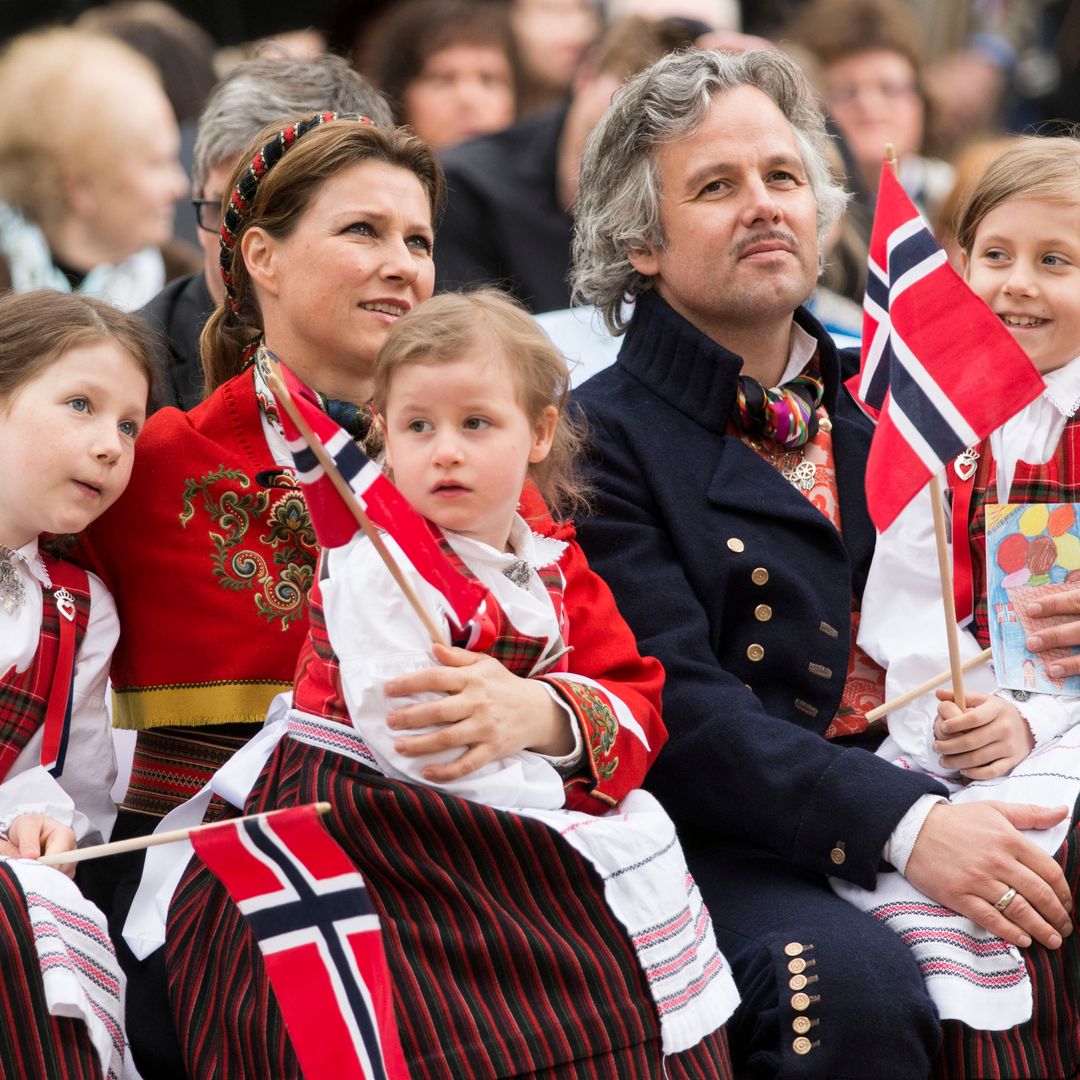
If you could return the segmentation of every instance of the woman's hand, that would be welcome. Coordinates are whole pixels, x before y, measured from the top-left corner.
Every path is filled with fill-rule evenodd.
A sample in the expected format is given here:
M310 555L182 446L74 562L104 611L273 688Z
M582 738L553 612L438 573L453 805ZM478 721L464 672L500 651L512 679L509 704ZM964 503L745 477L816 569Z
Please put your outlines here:
M1074 618L1080 615L1080 588L1072 588L1043 596L1040 600L1026 603L1026 614L1032 619L1047 619L1046 627L1037 629L1026 639L1026 646L1031 652L1039 653L1054 648L1080 646L1080 619ZM1056 658L1047 661L1047 673L1053 678L1066 677L1080 674L1080 653L1062 658ZM1061 617L1072 617L1074 621L1060 622Z
M76 850L75 834L71 828L46 815L35 813L26 813L17 817L8 828L6 841L0 839L0 855L23 858L36 859L41 855ZM74 877L75 863L57 867L70 877Z
M1004 776L1034 749L1034 738L1029 726L1013 704L995 695L965 694L968 711L961 711L954 702L951 690L938 690L939 703L938 719L934 723L934 751L942 755L939 763L947 769L956 770L969 779L984 780Z
M387 697L402 697L430 693L442 695L437 699L395 708L387 716L388 727L402 733L394 748L404 756L419 757L458 747L466 750L453 762L425 767L421 773L428 781L441 782L462 778L483 765L525 749L556 756L571 753L575 741L565 713L541 683L516 676L491 656L436 644L434 653L441 666L426 668L394 678L385 685ZM437 725L436 731L410 736L409 730Z

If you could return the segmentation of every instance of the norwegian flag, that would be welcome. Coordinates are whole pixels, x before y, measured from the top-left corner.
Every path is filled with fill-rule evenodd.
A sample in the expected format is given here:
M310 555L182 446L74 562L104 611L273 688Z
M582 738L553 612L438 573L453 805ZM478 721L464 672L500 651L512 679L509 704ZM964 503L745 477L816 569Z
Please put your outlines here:
M1002 604L998 602L995 606L997 621L999 624L1007 622L1016 622L1018 617L1011 603Z
M315 806L310 804L192 832L190 839L199 857L226 888L254 932L305 1080L409 1080L394 1016L389 969L385 957L378 918L362 878L344 852L320 824Z
M871 241L864 319L861 371L847 385L867 413L878 422L866 470L867 505L877 530L884 531L922 487L953 458L988 435L1041 393L1045 386L1036 368L991 310L950 267L946 256L886 163L882 171Z
M295 376L288 367L270 354L297 410L326 449L374 525L394 538L418 574L441 594L459 629L468 627L485 603L488 591L482 584L459 573L441 550L426 520L411 506L378 466L358 447L349 434L322 410L313 391ZM307 507L320 545L327 548L342 546L350 541L360 526L282 404L278 401L281 424L305 495Z

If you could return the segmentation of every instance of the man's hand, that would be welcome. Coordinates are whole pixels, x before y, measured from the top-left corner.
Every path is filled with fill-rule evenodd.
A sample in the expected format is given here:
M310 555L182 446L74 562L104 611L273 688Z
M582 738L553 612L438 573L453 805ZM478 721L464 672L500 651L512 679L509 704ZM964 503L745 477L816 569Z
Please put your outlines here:
M1064 874L1053 858L1017 830L1050 828L1068 817L1068 807L1049 808L1026 804L986 803L937 805L926 818L908 862L904 876L928 897L971 919L986 930L1018 946L1027 947L1033 940L1056 950L1072 929L1072 899ZM1017 895L1002 913L993 906L1013 887Z
M1070 647L1080 645L1080 588L1048 594L1037 601L1033 601L1025 605L1025 613L1032 619L1048 619L1056 617L1077 617L1076 620L1040 628L1026 639L1026 646L1031 652L1039 653L1055 647ZM1053 660L1047 667L1048 674L1054 678L1080 675L1080 653L1074 656Z
M7 841L0 840L0 855L36 860L40 855L76 850L76 836L71 828L46 815L28 812L17 817L8 828ZM74 877L76 866L72 863L56 867L70 877Z
M939 700L938 717L934 725L934 752L941 754L940 763L946 769L959 771L966 778L979 780L992 779L1006 774L1034 749L1034 737L1028 724L1013 704L995 695L966 694L967 711L961 711L954 702L952 691L940 690L936 693Z

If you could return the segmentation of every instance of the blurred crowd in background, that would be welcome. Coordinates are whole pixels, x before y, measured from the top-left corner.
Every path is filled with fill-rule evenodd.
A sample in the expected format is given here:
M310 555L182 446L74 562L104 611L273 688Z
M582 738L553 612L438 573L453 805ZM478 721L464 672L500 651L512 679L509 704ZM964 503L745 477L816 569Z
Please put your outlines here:
M569 308L567 277L578 161L586 138L620 83L672 48L778 48L796 57L819 89L836 137L834 167L856 197L833 235L815 311L832 331L857 338L870 225L885 143L895 147L902 182L949 249L955 212L982 169L1014 132L1054 133L1080 119L1080 0L761 0L494 0L375 0L304 5L310 25L296 25L296 5L133 1L102 5L36 4L6 20L0 79L8 126L0 146L0 287L78 289L138 310L182 275L203 275L213 297L221 201L237 149L214 161L198 154L199 118L215 85L249 65L308 63L330 53L329 65L350 65L383 94L396 122L410 125L437 149L447 172L449 198L435 248L440 289L488 280L507 286L537 314Z

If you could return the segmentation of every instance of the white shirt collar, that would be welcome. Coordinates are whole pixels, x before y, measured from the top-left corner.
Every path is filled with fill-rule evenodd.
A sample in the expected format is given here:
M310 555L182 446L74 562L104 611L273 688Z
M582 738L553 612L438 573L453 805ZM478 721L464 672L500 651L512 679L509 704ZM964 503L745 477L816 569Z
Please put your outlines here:
M28 573L42 585L47 588L52 588L51 579L42 561L39 550L38 540L35 538L28 543L13 551L13 562L23 564Z
M793 321L790 339L788 361L778 385L783 385L801 374L814 355L818 347L818 341L809 333L797 323Z
M449 531L445 533L456 551L470 562L482 562L502 568L520 559L526 562L536 571L557 562L567 546L566 542L534 533L520 515L514 516L509 536L509 545L512 550L508 552L500 551L483 542Z
M1046 386L1042 395L1066 418L1071 418L1080 407L1080 355L1064 366L1043 376Z

